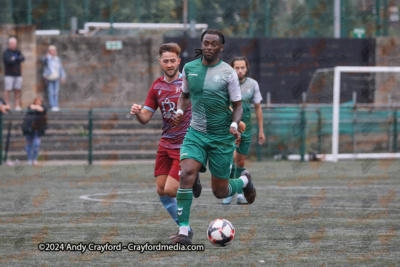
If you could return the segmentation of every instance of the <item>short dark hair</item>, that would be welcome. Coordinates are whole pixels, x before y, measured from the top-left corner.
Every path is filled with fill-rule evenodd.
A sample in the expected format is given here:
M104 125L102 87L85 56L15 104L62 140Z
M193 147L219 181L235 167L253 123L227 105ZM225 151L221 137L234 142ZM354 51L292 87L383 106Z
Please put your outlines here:
M165 43L161 45L159 49L159 54L161 57L163 53L166 52L172 52L177 54L179 58L181 51L181 50L180 46L176 43Z
M237 56L233 58L230 63L231 67L234 68L234 65L236 61L245 61L246 66L247 70L247 71L245 75L245 76L249 76L250 67L248 66L250 65L248 59L246 57L242 56Z
M214 29L210 29L206 30L206 31L202 33L201 38L201 42L202 42L205 35L208 34L218 35L219 37L219 39L222 45L223 44L225 43L225 39L223 34L219 31Z

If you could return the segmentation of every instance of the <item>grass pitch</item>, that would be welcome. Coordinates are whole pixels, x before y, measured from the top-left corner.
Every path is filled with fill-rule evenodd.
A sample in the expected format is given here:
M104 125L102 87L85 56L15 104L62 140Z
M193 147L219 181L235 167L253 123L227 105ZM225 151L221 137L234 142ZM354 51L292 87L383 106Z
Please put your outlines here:
M210 187L210 173L201 174L203 192L199 199L194 199L191 211L190 224L194 231L193 244L205 244L205 252L107 252L102 254L97 252L41 252L36 248L39 242L104 243L147 243L167 242L169 235L177 231L177 227L161 204L156 193L153 172L154 165L75 166L13 167L0 167L1 192L0 197L0 264L6 266L135 266L139 265L154 266L305 266L398 266L400 259L399 223L400 219L400 176L399 161L393 160L353 161L334 163L265 162L248 164L248 170L252 173L258 196L253 205L243 206L236 205L236 199L228 206L224 206L212 194ZM235 241L227 248L216 248L207 240L206 231L209 223L216 218L225 218L231 221L236 229Z

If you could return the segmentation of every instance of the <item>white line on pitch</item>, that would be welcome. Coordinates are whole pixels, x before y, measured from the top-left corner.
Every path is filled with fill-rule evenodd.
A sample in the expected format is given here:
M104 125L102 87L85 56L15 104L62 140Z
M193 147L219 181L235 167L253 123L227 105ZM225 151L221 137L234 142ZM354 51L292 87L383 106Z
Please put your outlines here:
M113 200L99 199L93 198L91 197L98 196L105 196L110 194L108 193L94 193L96 194L84 195L83 195L78 198L89 201L102 202L122 203L141 204L139 205L146 204L152 205L157 204L161 204L161 202L141 202L126 200ZM324 206L320 208L326 209L347 210L363 210L366 208L358 207L343 207L342 203L337 204L342 206L336 207L338 206ZM131 192L121 192L117 194L119 195L128 194L153 192L153 190L150 191L146 190L141 190L143 191ZM270 203L272 207L269 208L271 208L282 207L287 208L285 207L292 208L292 205L282 205L277 206L273 203ZM210 204L204 203L196 203L196 205L201 206L216 206L216 203L208 203ZM249 205L235 205L235 208L240 208L249 207ZM368 210L384 210L387 208L368 208ZM250 206L263 206L261 205L254 205L254 204ZM399 210L396 208L394 208L394 210ZM269 207L267 206L265 205L265 207Z
M152 204L150 205L159 204L163 204L160 202L145 202L139 201L141 202L126 200L107 200L92 198L90 197L97 196L104 196L110 194L108 193L96 193L98 194L87 195L83 195L78 198L89 201L102 202L122 203L138 204L142 205L143 204ZM196 205L201 206L213 206L217 205L214 203L210 204L202 203L204 204L198 203L196 203ZM125 192L121 193L118 193L118 195L123 194L128 194L139 193L143 193L141 192ZM238 207L245 207L248 205L238 205ZM153 191L154 190L150 191L153 192Z

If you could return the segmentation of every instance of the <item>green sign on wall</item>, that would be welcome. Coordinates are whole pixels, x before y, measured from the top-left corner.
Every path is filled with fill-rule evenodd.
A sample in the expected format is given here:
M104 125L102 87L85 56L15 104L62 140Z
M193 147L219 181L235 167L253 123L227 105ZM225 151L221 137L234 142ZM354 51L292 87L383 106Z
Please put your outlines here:
M365 38L365 29L363 28L354 28L353 31L353 37L356 38Z
M106 41L106 49L109 50L121 50L122 48L122 41Z

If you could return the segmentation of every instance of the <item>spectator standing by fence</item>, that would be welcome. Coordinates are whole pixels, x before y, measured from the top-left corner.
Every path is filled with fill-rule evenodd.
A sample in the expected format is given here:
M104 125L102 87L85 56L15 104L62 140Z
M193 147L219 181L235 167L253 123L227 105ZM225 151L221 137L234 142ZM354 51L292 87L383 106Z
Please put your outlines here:
M48 97L50 106L52 111L59 111L58 102L58 98L60 83L64 84L66 76L61 60L57 55L57 48L53 45L49 45L48 51L46 55L42 60L44 67L43 76L46 82Z
M41 141L41 137L44 136L47 125L47 110L43 103L42 97L37 96L29 107L27 112L24 118L22 129L25 137L26 143L26 151L27 155L28 165L37 165L37 159L39 152Z
M22 80L21 69L21 64L25 59L21 51L17 49L18 43L16 37L10 37L8 40L8 46L7 50L3 54L3 58L5 70L4 83L5 85L4 90L4 99L6 104L9 105L10 91L14 90L15 102L15 110L20 111L21 109L20 103L21 97Z

